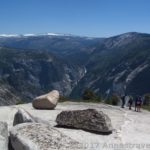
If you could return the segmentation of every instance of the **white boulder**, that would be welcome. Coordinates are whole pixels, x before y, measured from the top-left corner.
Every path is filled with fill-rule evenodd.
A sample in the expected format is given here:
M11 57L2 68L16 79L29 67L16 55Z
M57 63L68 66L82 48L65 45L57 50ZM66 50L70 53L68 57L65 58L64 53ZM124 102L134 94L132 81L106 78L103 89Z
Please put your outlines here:
M58 102L59 98L59 92L56 90L54 90L52 91L47 94L39 96L34 99L32 103L32 106L37 109L54 109L56 106Z

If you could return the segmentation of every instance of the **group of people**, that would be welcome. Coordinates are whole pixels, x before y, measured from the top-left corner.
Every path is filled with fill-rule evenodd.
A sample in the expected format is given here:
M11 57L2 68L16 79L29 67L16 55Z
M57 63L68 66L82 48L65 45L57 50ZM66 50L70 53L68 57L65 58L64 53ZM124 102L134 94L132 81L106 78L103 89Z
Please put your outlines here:
M133 103L134 103L135 109L135 111L140 112L140 111L142 104L142 97L140 96L136 96L133 100L133 97L132 96L128 96L128 106L130 111L132 108ZM122 96L121 98L122 102L122 108L124 108L126 101L126 96Z

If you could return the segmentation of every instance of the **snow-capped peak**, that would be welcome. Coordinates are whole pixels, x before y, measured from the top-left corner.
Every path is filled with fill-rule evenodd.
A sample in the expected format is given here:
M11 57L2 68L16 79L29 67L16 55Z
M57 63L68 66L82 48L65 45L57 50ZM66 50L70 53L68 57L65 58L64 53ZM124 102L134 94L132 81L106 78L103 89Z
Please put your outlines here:
M47 33L47 35L58 36L62 35L63 34L51 33Z
M0 38L5 38L18 37L29 37L42 36L63 36L64 34L50 33L46 33L36 34L29 33L25 34L0 34Z
M70 34L66 34L58 33L46 32L48 33L39 33L35 34L33 33L19 34L0 34L0 38L14 38L12 37L17 38L21 38L19 37L24 38L32 37L45 36L51 36L49 37L54 36L58 36L73 37L82 37L86 38L90 40L90 39L94 39L90 37L79 36Z
M23 34L22 36L28 37L29 36L60 36L62 34L50 33L43 33L39 34L41 33L37 34L33 34L27 33L29 34Z
M29 36L35 36L35 34L29 34L31 33L27 34L23 34L22 36L28 37Z
M18 37L20 35L16 34L0 34L0 37Z

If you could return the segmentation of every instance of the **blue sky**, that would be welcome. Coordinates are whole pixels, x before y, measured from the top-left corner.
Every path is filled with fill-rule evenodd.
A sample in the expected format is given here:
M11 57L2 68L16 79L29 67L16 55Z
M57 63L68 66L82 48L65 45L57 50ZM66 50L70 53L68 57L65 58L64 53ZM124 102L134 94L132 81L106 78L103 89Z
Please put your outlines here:
M43 33L47 32L62 33L68 33L78 35L90 36L101 37L106 37L123 33L132 31L150 33L150 0L0 0L0 34L12 34L16 33L20 34L29 33Z

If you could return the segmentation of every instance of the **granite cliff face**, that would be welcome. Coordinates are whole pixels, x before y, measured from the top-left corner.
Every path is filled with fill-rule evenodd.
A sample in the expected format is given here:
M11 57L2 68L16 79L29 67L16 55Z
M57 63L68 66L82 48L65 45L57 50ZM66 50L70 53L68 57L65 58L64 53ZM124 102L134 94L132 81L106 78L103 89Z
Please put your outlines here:
M91 89L97 93L105 95L110 94L114 92L123 95L123 94L142 95L150 92L150 83L148 77L150 74L150 34L131 33L127 33L121 35L105 39L102 43L95 45L95 49L88 61L86 65L87 71L86 75L84 77L73 91L71 95L76 97L77 93L81 95L83 89L87 87Z
M0 101L0 105L6 105L13 104L20 99L23 101L30 101L35 97L40 94L45 93L53 89L55 89L59 90L62 95L69 95L74 87L84 75L85 71L85 68L81 66L76 65L69 63L62 59L57 57L49 52L47 51L24 50L8 48L1 47L0 50L0 92L1 96Z

